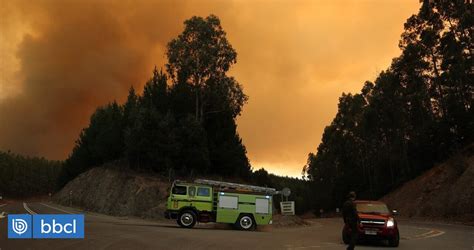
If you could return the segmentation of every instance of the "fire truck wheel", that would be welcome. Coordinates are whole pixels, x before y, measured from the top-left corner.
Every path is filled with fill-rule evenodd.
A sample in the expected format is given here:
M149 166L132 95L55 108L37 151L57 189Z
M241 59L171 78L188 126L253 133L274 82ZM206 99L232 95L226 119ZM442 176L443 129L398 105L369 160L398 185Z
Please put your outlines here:
M189 210L185 210L181 212L180 212L178 216L177 222L181 227L188 228L193 228L196 223L197 217L195 213L193 211Z
M236 225L240 230L244 230L246 231L255 229L255 222L252 216L245 214L241 214L237 220Z

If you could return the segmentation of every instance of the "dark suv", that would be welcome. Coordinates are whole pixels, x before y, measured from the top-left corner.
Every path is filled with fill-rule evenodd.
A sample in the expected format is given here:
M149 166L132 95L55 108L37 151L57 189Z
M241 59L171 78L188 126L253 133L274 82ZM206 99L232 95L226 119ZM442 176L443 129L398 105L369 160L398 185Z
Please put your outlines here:
M399 243L399 232L396 220L394 218L395 210L391 213L384 202L376 201L366 201L358 200L353 203L355 203L359 218L358 233L358 239L361 240L367 239L384 240L388 240L389 245L393 247L398 247ZM342 236L344 243L348 244L350 240L350 228L346 224L343 229Z

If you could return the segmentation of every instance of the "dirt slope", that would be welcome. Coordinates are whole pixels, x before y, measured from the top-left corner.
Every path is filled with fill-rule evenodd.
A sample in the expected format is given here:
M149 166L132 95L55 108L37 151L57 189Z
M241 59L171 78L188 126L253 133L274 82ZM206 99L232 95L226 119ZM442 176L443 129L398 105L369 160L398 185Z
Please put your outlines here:
M165 207L165 202L168 189L170 185L167 181L158 177L151 177L117 169L104 167L94 168L80 175L69 183L59 192L53 196L53 201L68 206L80 207L80 208L101 213L118 216L134 216L150 218L162 218Z
M387 203L391 208L395 208L399 210L401 216L410 217L423 217L435 219L445 219L470 223L474 223L474 145L472 145L459 154L454 156L446 162L431 169L415 179L410 181L381 199Z

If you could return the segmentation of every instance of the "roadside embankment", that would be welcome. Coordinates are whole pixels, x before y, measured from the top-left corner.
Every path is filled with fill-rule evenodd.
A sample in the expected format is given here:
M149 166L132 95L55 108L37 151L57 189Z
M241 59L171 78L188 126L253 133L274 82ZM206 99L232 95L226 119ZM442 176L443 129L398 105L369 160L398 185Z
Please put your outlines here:
M395 208L399 210L401 216L405 217L453 222L461 222L474 225L474 144L459 153L447 161L429 170L420 176L404 184L394 191L385 196L381 200L386 202L391 208Z
M66 206L78 207L82 209L117 216L135 216L145 218L162 218L165 209L167 190L170 187L168 182L156 176L151 177L134 173L130 171L104 167L98 167L83 173L73 180L68 183L64 188L53 196L53 201Z

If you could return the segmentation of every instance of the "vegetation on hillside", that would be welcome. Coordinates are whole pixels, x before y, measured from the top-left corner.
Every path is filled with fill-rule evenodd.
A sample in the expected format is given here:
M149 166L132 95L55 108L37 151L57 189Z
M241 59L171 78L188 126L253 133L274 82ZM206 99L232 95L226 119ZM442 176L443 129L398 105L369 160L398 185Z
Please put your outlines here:
M468 1L424 0L418 14L407 19L399 45L402 51L401 55L394 59L390 67L379 74L375 82L367 81L359 94L344 94L340 97L337 114L330 125L326 127L316 154L310 153L304 171L314 183L314 188L322 191L315 198L315 203L327 207L338 207L349 190L358 191L360 198L378 198L401 184L415 177L435 164L448 158L452 153L473 142L474 128L473 98L474 94L473 35L473 4Z
M302 214L309 211L315 211L319 209L313 206L316 204L313 201L315 196L321 191L311 188L313 183L308 180L304 180L296 178L279 176L269 173L263 168L253 172L251 180L253 184L261 186L265 186L275 188L278 190L282 190L284 188L288 188L292 191L288 199L290 201L295 201L295 210L296 214ZM281 195L274 195L274 201L275 207L279 209L279 202L286 199Z
M6 198L27 196L42 195L47 194L56 190L56 181L61 169L62 163L58 161L50 161L43 158L21 156L10 152L0 152L0 195Z
M89 126L82 131L72 153L66 161L60 180L61 186L79 174L91 168L114 160L125 159L130 168L180 176L212 173L221 176L236 176L248 178L251 170L244 145L236 130L236 117L240 115L243 106L247 100L240 84L232 77L228 76L227 72L236 61L237 54L229 43L217 17L211 15L206 18L194 17L184 22L185 26L184 31L176 38L169 42L167 50L168 61L165 72L154 69L152 78L146 83L142 94L138 94L131 88L127 100L123 105L113 102L103 107L99 107L91 117Z

